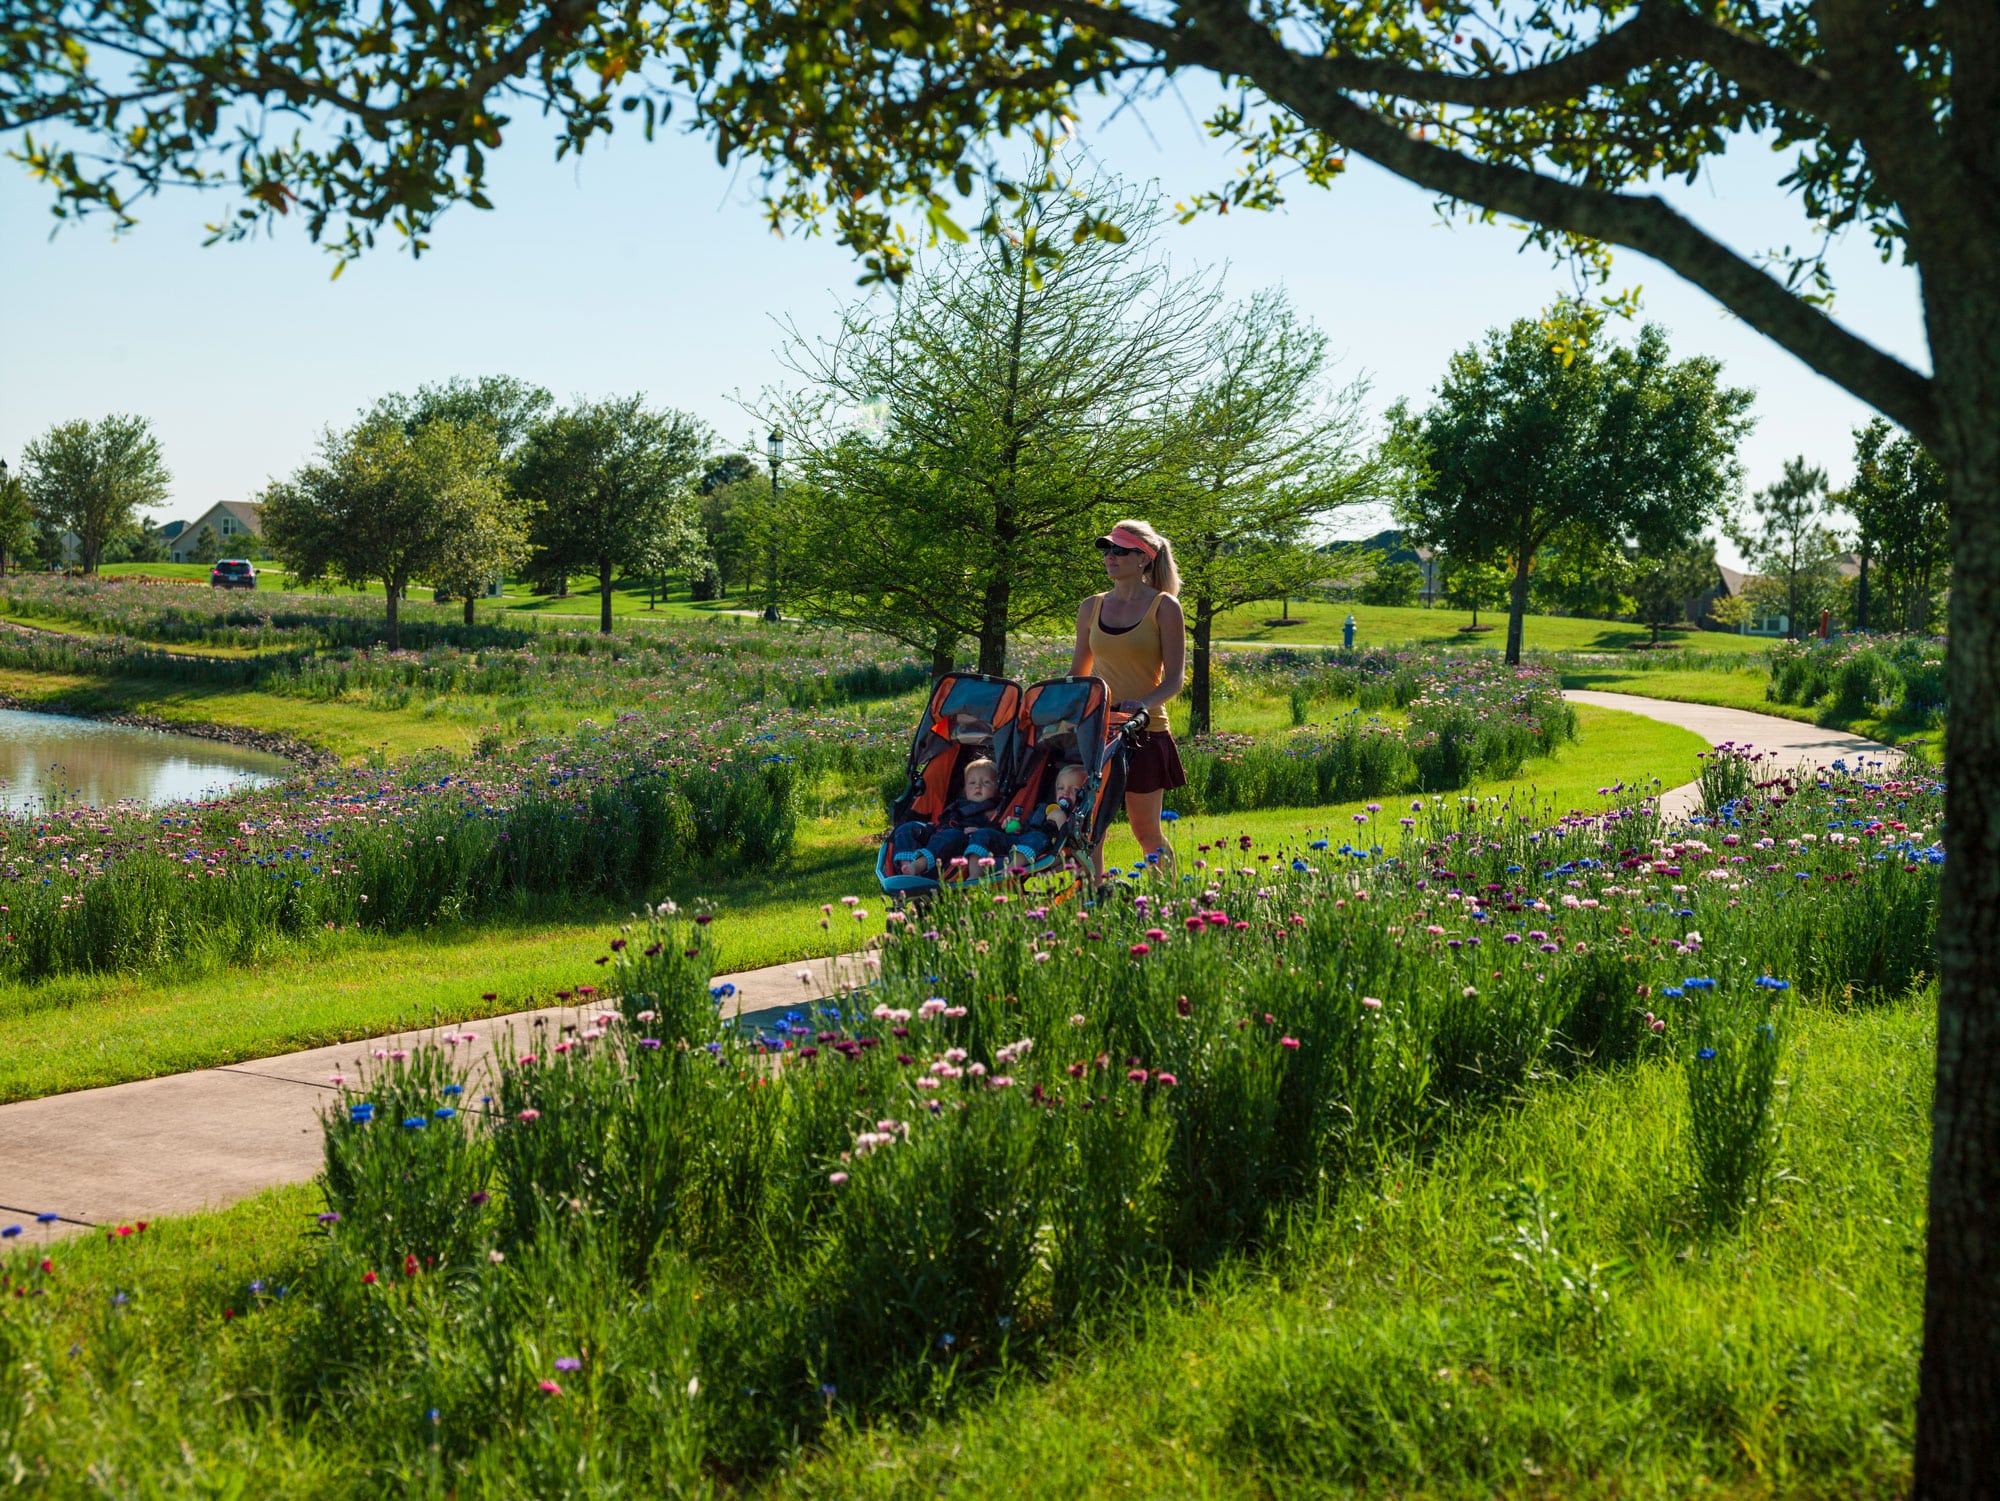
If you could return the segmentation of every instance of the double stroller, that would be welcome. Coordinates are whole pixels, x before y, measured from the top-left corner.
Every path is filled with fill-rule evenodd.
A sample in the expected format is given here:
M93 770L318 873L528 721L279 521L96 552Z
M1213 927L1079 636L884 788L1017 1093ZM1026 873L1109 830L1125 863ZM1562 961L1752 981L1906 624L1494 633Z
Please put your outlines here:
M1095 677L1056 678L1023 687L1013 680L975 673L950 673L936 680L908 754L906 787L892 805L891 828L914 819L932 823L963 791L964 766L984 756L997 764L1001 803L993 821L1004 828L1009 820L1025 820L1051 800L1058 772L1066 763L1082 766L1087 780L1059 840L1025 870L1026 876L1075 876L1090 869L1089 852L1102 838L1122 800L1131 739L1145 728L1147 717L1114 711L1106 683ZM921 896L947 885L1022 878L1022 871L1002 863L984 871L962 866L909 875L897 872L891 841L885 838L878 856L878 881L888 896Z

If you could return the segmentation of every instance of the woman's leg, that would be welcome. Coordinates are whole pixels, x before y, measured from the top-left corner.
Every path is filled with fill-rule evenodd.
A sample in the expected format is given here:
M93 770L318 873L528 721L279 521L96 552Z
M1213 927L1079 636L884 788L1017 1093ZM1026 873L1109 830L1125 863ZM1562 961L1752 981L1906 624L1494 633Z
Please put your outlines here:
M1172 850L1165 840L1161 816L1164 800L1164 790L1140 793L1128 791L1125 801L1126 812L1133 835L1139 846L1142 858L1157 865L1163 873L1171 876L1174 872L1174 859ZM1151 859L1157 853L1157 861Z

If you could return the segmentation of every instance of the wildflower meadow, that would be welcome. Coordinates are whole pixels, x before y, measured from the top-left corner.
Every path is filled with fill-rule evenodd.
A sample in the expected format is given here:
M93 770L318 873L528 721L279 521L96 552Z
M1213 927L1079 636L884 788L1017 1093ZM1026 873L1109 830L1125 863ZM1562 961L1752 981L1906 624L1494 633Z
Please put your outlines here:
M1521 1160L1455 1212L1489 1227L1480 1302L1502 1320L1476 1338L1379 1323L1374 1395L1321 1408L1250 1385L1217 1399L1232 1424L1205 1441L1278 1488L1361 1475L1481 1495L1489 1456L1515 1473L1585 1474L1606 1461L1594 1427L1492 1408L1492 1398L1627 1359L1677 1360L1632 1259L1664 1243L1663 1278L1735 1260L1819 1200L1796 1169L1818 1124L1794 1111L1801 1037L1843 1018L1902 1014L1929 976L1941 862L1941 782L1860 768L1808 776L1723 751L1704 812L1671 826L1647 803L1585 817L1522 801L1421 794L1363 815L1350 839L1215 838L1183 851L1180 875L1091 908L1019 891L961 893L904 915L862 958L871 985L745 1032L718 1019L708 916L652 910L611 937L601 979L568 1022L515 1034L490 1069L467 1070L451 1032L380 1055L367 1075L334 1081L318 1195L233 1272L152 1313L144 1280L101 1268L81 1303L62 1253L7 1265L15 1316L0 1361L0 1451L28 1474L52 1474L66 1433L111 1392L118 1422L96 1429L103 1476L139 1475L169 1428L196 1457L248 1455L287 1492L512 1494L705 1493L785 1475L807 1446L838 1455L916 1425L947 1425L1090 1349L1146 1362L1201 1288L1221 1289L1282 1249L1360 1235L1442 1164L1527 1126L1541 1100L1658 1097L1663 1142L1615 1225L1574 1226L1565 1207L1581 1193ZM1744 1474L1744 1426L1784 1404L1780 1462L1831 1454L1846 1477L1888 1476L1908 1438L1910 1269L1837 1356L1818 1339L1698 1400L1660 1403L1657 1434L1630 1442L1667 1476ZM1429 1430L1461 1382L1487 1436ZM1263 1335L1260 1382L1282 1372L1290 1327ZM130 1379L172 1364L188 1374L156 1391ZM1817 1387L1785 1373L1823 1359ZM1584 1134L1610 1141L1618 1106Z

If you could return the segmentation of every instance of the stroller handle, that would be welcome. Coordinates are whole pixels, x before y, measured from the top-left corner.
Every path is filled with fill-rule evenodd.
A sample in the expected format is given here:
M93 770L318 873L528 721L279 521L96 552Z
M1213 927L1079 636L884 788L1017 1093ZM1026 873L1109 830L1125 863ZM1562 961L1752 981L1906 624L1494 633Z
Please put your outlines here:
M1140 708L1127 717L1119 727L1118 733L1123 737L1127 737L1144 732L1150 725L1150 711L1144 708Z

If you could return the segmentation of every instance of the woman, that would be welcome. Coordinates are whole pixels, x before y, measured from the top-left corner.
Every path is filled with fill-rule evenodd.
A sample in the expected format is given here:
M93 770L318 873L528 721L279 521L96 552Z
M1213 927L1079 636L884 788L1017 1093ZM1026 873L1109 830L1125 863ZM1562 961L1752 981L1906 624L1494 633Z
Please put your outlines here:
M1185 669L1185 624L1178 598L1180 581L1169 541L1143 521L1126 519L1095 540L1112 587L1081 602L1071 676L1095 675L1106 682L1115 707L1127 713L1148 712L1149 728L1137 738L1129 760L1125 806L1131 829L1145 858L1171 869L1172 853L1163 836L1161 815L1165 792L1187 781L1169 729L1164 705L1182 689ZM1102 841L1091 852L1097 876L1103 878Z

